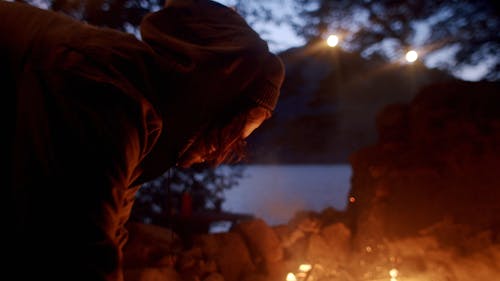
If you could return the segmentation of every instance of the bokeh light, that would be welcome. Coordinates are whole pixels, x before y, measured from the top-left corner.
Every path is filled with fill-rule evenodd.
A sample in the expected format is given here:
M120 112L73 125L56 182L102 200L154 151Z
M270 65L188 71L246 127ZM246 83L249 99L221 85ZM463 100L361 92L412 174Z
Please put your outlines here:
M299 266L299 270L302 272L307 272L311 270L312 269L312 265L308 264L302 264Z
M331 47L334 47L338 45L339 41L339 40L338 36L334 35L329 35L327 39L327 45Z
M292 273L288 273L286 277L286 281L295 281L297 280L294 274Z
M399 272L397 269L394 268L389 271L390 278L391 276L391 281L395 281L397 280L396 277L398 276Z
M407 52L405 58L406 56L406 61L411 63L415 62L418 58L418 53L416 51L412 50Z

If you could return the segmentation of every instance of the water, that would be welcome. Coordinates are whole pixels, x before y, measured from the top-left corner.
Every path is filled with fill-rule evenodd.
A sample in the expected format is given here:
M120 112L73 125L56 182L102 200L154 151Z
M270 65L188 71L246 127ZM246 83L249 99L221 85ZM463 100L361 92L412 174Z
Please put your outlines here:
M332 207L338 210L345 210L350 187L351 169L350 165L248 165L244 171L244 176L237 185L225 193L226 199L223 205L223 210L239 213L249 213L264 220L270 225L286 224L297 211L304 210L320 211L327 207Z

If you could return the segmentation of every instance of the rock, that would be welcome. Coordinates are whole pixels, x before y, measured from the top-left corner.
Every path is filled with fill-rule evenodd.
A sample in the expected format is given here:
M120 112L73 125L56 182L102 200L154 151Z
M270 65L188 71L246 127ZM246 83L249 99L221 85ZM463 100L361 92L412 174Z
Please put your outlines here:
M294 217L289 221L289 226L300 230L306 233L318 233L322 225L321 214L314 211L308 211L302 210L304 211L299 211L295 213Z
M124 268L154 267L163 266L172 266L175 262L175 253L180 252L182 247L182 243L179 237L169 229L159 226L134 222L130 222L126 225L129 232L129 238L123 250L124 260Z
M194 247L199 247L205 257L215 261L219 273L223 276L225 281L240 281L243 276L253 273L257 271L249 253L249 250L244 240L239 234L230 232L228 233L223 233L199 235L194 237L193 242Z
M407 105L395 105L387 107L379 114L377 119L379 138L377 143L359 150L352 154L350 159L353 170L352 185L350 196L356 199L348 205L349 226L360 247L366 244L378 243L373 241L388 238L401 238L412 235L446 218L452 218L457 224L466 224L479 231L483 229L493 229L498 233L500 222L500 188L500 179L497 175L500 171L500 89L499 83L459 82L436 84L425 88Z
M215 272L210 274L205 278L204 277L203 281L225 281L224 277L220 274Z
M245 276L240 280L242 281L271 281L271 280L267 275L260 273L253 273L255 274L250 274Z
M351 251L351 231L342 223L335 223L322 228L321 232L321 236L325 241L335 260L340 261L348 258Z
M277 280L281 281L285 281L287 273L290 272L291 265L289 261L285 260L281 260L277 262L270 263L267 265L268 267L265 275L269 281Z
M238 224L233 228L232 232L237 233L242 237L247 244L254 261L257 266L261 266L265 268L269 268L270 264L277 262L283 259L283 249L279 238L272 228L267 225L261 218L253 220L242 222Z
M285 248L289 248L295 244L298 241L306 237L305 233L299 229L294 229L290 231L289 231L286 233L282 233L280 238L282 242L282 246Z
M308 241L308 245L305 258L303 263L314 263L312 264L322 263L323 265L327 263L330 264L333 259L334 259L335 253L331 251L330 247L322 236L314 234L309 237Z
M203 253L201 248L197 247L194 247L190 249L181 253L178 258L177 266L181 272L182 271L183 271L193 267L197 265L198 261L199 260L203 259Z
M140 268L129 268L124 270L124 281L187 281L181 277L173 268L159 267L142 267Z

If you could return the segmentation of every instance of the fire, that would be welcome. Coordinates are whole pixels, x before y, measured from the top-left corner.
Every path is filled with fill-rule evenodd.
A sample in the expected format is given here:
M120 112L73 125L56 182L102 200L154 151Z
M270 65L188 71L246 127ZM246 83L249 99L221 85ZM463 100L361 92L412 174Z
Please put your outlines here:
M312 268L313 267L309 264L301 264L299 267L299 271L303 272L307 272L311 270Z
M298 268L298 272L294 273L293 272L289 272L286 277L286 281L295 281L299 280L303 281L307 281L307 280L312 269L312 265L310 264L300 264Z
M291 273L288 273L286 277L286 281L297 281L297 280L294 274L290 272Z
M396 278L398 275L399 271L396 269L394 268L390 270L389 273L390 277L391 277L390 281L397 281L397 278Z

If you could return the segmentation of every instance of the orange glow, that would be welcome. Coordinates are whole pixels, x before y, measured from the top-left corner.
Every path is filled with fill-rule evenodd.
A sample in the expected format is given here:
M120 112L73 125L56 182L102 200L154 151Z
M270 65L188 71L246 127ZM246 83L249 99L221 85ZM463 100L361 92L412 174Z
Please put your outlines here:
M292 273L288 273L286 277L286 281L295 281L297 280L294 274Z
M329 35L327 39L327 45L331 47L334 47L338 45L339 41L339 40L338 36L334 35Z
M397 277L398 275L398 270L394 268L389 271L389 275L392 277Z
M295 273L295 274L291 272L287 274L286 279L286 281L290 281L305 280L307 279L309 273L312 269L312 265L310 264L300 264L298 267L298 272Z
M391 277L390 281L397 281L396 277L398 276L399 271L396 269L394 268L390 270L389 273L389 274Z
M307 273L305 272L298 272L297 274L296 272L296 277L300 279L298 280L300 280L304 279L307 275Z
M349 201L350 203L354 203L356 200L356 198L352 196L350 198L349 196Z
M307 272L311 270L312 268L313 267L309 264L302 264L299 266L299 270L302 272Z

